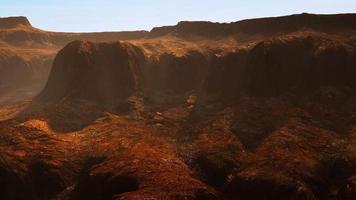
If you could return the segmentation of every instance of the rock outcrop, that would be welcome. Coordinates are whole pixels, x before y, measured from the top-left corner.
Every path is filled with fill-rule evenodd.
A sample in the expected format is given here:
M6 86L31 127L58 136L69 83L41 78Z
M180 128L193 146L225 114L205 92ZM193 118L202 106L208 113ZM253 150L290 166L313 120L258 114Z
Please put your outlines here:
M16 17L0 18L0 29L7 29L21 27L32 27L29 21L26 17L20 16L22 17Z
M50 76L46 86L38 98L43 101L59 101L65 99L83 99L90 100L108 106L116 106L125 100L131 95L139 91L142 75L141 69L145 62L145 58L140 49L130 44L118 42L112 43L95 43L84 41L74 41L61 50L58 54L54 62Z
M290 92L295 93L304 93L312 92L322 87L339 87L356 88L356 83L354 76L356 69L356 51L355 47L351 41L342 41L326 36L321 36L314 33L302 33L300 34L277 37L260 42L254 47L249 50L241 50L236 52L216 59L212 66L211 72L205 83L207 92L212 95L219 94L224 98L230 99L232 97L242 93L247 93L259 95L268 95L285 94Z

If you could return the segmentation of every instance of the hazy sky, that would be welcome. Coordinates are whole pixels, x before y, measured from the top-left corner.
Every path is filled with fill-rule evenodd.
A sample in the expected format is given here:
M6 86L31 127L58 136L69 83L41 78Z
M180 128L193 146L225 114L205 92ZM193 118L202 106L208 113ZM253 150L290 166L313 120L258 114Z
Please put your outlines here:
M82 32L93 31L130 30L150 30L153 26L172 25L183 20L205 20L221 22L230 22L248 18L285 15L305 12L312 13L356 13L356 0L214 0L216 1L208 0L0 0L0 17L15 16L27 16L34 26L45 30Z

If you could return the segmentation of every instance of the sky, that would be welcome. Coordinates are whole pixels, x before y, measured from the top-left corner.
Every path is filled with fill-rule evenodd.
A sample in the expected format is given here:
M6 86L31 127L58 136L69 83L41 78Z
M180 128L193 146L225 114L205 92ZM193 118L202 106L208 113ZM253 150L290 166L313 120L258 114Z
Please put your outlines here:
M17 16L27 16L32 25L38 28L51 31L80 32L115 31L144 30L149 30L154 27L166 25L173 25L180 21L201 21L230 22L252 18L277 16L302 13L306 12L309 13L328 14L337 13L356 13L356 0L213 0L106 0L0 0L0 17Z

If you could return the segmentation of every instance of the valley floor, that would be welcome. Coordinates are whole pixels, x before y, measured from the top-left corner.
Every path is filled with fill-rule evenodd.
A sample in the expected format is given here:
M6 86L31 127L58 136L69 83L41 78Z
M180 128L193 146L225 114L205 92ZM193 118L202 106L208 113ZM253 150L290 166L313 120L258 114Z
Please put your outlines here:
M104 112L96 106L88 102L61 102L54 106L36 105L30 101L0 107L1 156L0 163L0 195L1 199L237 199L352 199L355 194L356 138L354 112L356 108L355 100L350 100L342 104L333 104L294 103L287 97L242 97L236 105L226 106L214 104L202 107L195 95L188 95L186 99L167 105L144 105L138 100L133 102L132 109L125 113Z

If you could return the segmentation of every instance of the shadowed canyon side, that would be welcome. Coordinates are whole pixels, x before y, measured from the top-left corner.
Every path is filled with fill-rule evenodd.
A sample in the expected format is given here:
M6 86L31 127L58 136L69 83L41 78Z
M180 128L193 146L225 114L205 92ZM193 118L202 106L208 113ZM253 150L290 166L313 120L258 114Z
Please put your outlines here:
M356 194L356 37L355 15L318 15L303 14L283 17L248 20L227 24L204 22L182 22L175 26L156 28L149 32L134 33L123 41L102 42L104 36L99 33L89 42L86 33L81 36L63 33L47 33L49 41L58 36L79 39L68 43L64 47L47 45L40 46L51 49L52 54L59 49L48 72L49 77L38 96L30 100L0 106L0 199L26 199L35 200L58 199L78 200L83 199L188 199L197 200L274 199L330 199L353 200ZM0 52L0 71L12 69L1 66L18 66L13 73L20 77L29 78L21 69L29 69L29 63L17 54L18 50ZM7 29L29 27L21 17L16 26L2 25ZM35 53L32 48L31 55L44 55L40 52Z
M284 94L289 92L299 94L303 94L312 92L323 86L342 87L355 88L355 82L354 75L356 72L356 52L354 39L346 38L335 38L335 36L306 32L276 37L262 41L249 50L244 49L218 58L213 62L211 72L206 81L206 89L208 93L220 93L221 97L228 96L237 95L242 92L258 95L271 95Z
M130 44L118 42L114 43L97 43L76 41L69 44L62 50L58 54L54 62L50 77L45 88L37 99L44 101L59 101L63 99L77 98L90 100L105 105L117 105L129 96L138 91L142 75L142 69L145 65L145 58L140 49Z
M189 51L184 54L179 56L169 53L164 53L158 56L148 56L144 54L145 49L128 43L119 42L103 43L94 43L86 41L75 41L70 43L59 52L54 61L52 70L47 83L44 89L40 94L37 99L42 102L58 102L64 99L83 99L95 102L104 107L113 109L123 103L131 96L137 96L144 97L152 101L158 101L166 95L176 96L178 97L197 90L202 87L204 77L207 72L209 67L208 56L196 51Z

